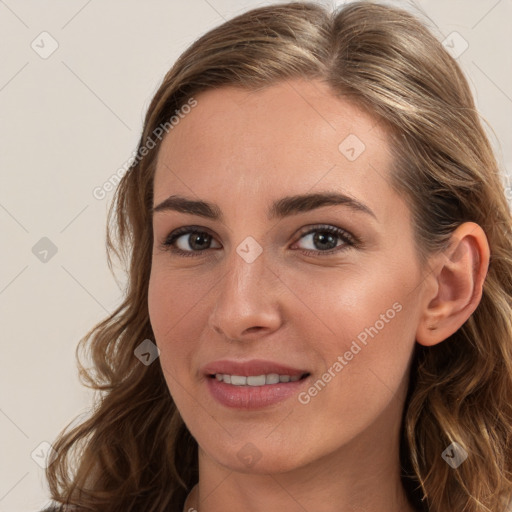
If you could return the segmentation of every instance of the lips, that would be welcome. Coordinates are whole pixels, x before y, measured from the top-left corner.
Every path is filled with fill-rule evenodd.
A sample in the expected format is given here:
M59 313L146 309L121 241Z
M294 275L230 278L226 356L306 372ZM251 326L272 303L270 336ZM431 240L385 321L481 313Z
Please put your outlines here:
M206 379L206 387L213 398L221 405L233 409L260 409L269 407L291 398L299 393L308 383L310 374L306 369L295 368L270 361L260 360L254 360L243 362L224 360L207 364L201 370Z
M201 373L206 376L213 377L217 374L223 374L243 376L247 377L271 374L286 375L293 377L301 377L309 373L307 369L295 368L271 361L261 360L252 360L244 362L225 360L222 360L210 363L201 368Z

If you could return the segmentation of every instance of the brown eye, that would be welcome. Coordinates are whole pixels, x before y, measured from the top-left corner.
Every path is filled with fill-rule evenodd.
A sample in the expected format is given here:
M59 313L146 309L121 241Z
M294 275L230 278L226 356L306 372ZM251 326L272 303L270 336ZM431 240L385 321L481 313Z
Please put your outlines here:
M305 239L310 247L301 250L304 254L311 255L327 255L339 252L358 245L358 240L348 232L340 228L329 225L321 225L311 228L300 236L300 240ZM198 226L189 226L177 229L168 236L162 245L163 249L169 250L173 253L179 256L200 256L207 252L208 249L217 249L222 246L215 241L213 236ZM212 242L217 243L217 246L212 246Z
M211 249L211 242L215 240L210 234L203 230L192 227L183 227L185 228L180 228L169 235L163 245L168 249L175 253L186 256L194 256L205 251L207 249ZM217 248L221 246L218 244Z
M351 234L344 230L333 226L326 225L324 226L319 226L309 230L301 236L301 239L307 240L308 248L303 249L304 253L309 255L322 254L330 254L342 251L350 247L356 246L357 241Z

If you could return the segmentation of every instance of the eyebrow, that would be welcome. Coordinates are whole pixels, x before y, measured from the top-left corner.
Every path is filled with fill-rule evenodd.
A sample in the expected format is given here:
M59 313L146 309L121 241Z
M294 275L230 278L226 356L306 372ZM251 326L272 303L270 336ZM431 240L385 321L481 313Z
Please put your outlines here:
M283 218L289 216L314 210L322 207L336 205L343 205L357 212L361 212L367 214L377 220L377 218L373 211L367 206L354 198L341 193L325 192L287 196L279 199L273 202L267 213L268 219ZM218 205L205 201L191 199L177 195L172 195L152 209L152 213L172 210L179 212L195 215L214 220L223 221L223 215L221 210Z

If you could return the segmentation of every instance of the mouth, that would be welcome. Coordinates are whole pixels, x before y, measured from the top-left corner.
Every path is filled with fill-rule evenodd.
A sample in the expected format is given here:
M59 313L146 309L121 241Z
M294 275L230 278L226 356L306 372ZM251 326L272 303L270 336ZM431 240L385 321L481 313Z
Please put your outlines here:
M208 377L232 386L255 387L259 387L294 382L307 378L311 374L308 372L293 375L287 374L272 373L257 375L249 375L249 376L219 373L209 374Z
M297 396L310 380L311 373L305 369L291 367L273 361L252 359L248 361L230 360L224 360L213 362L201 368L201 372L205 379L207 390L217 403L230 409L249 410L264 410Z

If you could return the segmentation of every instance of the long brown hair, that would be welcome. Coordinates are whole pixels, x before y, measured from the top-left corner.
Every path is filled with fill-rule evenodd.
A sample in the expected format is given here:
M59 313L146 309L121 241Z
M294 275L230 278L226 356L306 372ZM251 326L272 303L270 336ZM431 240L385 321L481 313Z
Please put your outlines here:
M476 110L468 85L457 63L423 24L404 10L365 1L346 4L332 12L319 4L298 2L257 8L230 20L196 40L170 69L152 100L145 119L138 155L119 185L109 213L107 241L111 270L113 254L126 266L128 277L123 304L82 338L77 351L82 382L98 392L90 417L72 428L68 424L53 445L59 454L46 471L53 499L60 504L75 505L80 511L181 511L187 493L198 480L197 444L188 431L169 393L160 364L143 365L133 352L144 339L154 340L149 318L147 297L153 242L152 224L153 178L160 140L143 158L140 152L177 111L201 91L231 85L253 90L292 78L321 79L330 85L334 93L348 97L388 126L395 158L392 186L406 198L413 214L418 255L423 263L430 254L445 249L451 233L461 223L472 220L485 230L492 256L479 306L463 326L448 340L428 349L416 344L403 420L401 454L404 487L416 509L434 512L504 512L512 493L512 222L499 169ZM470 454L463 464L453 470L440 455L454 440ZM82 349L92 363L87 370L80 362Z

